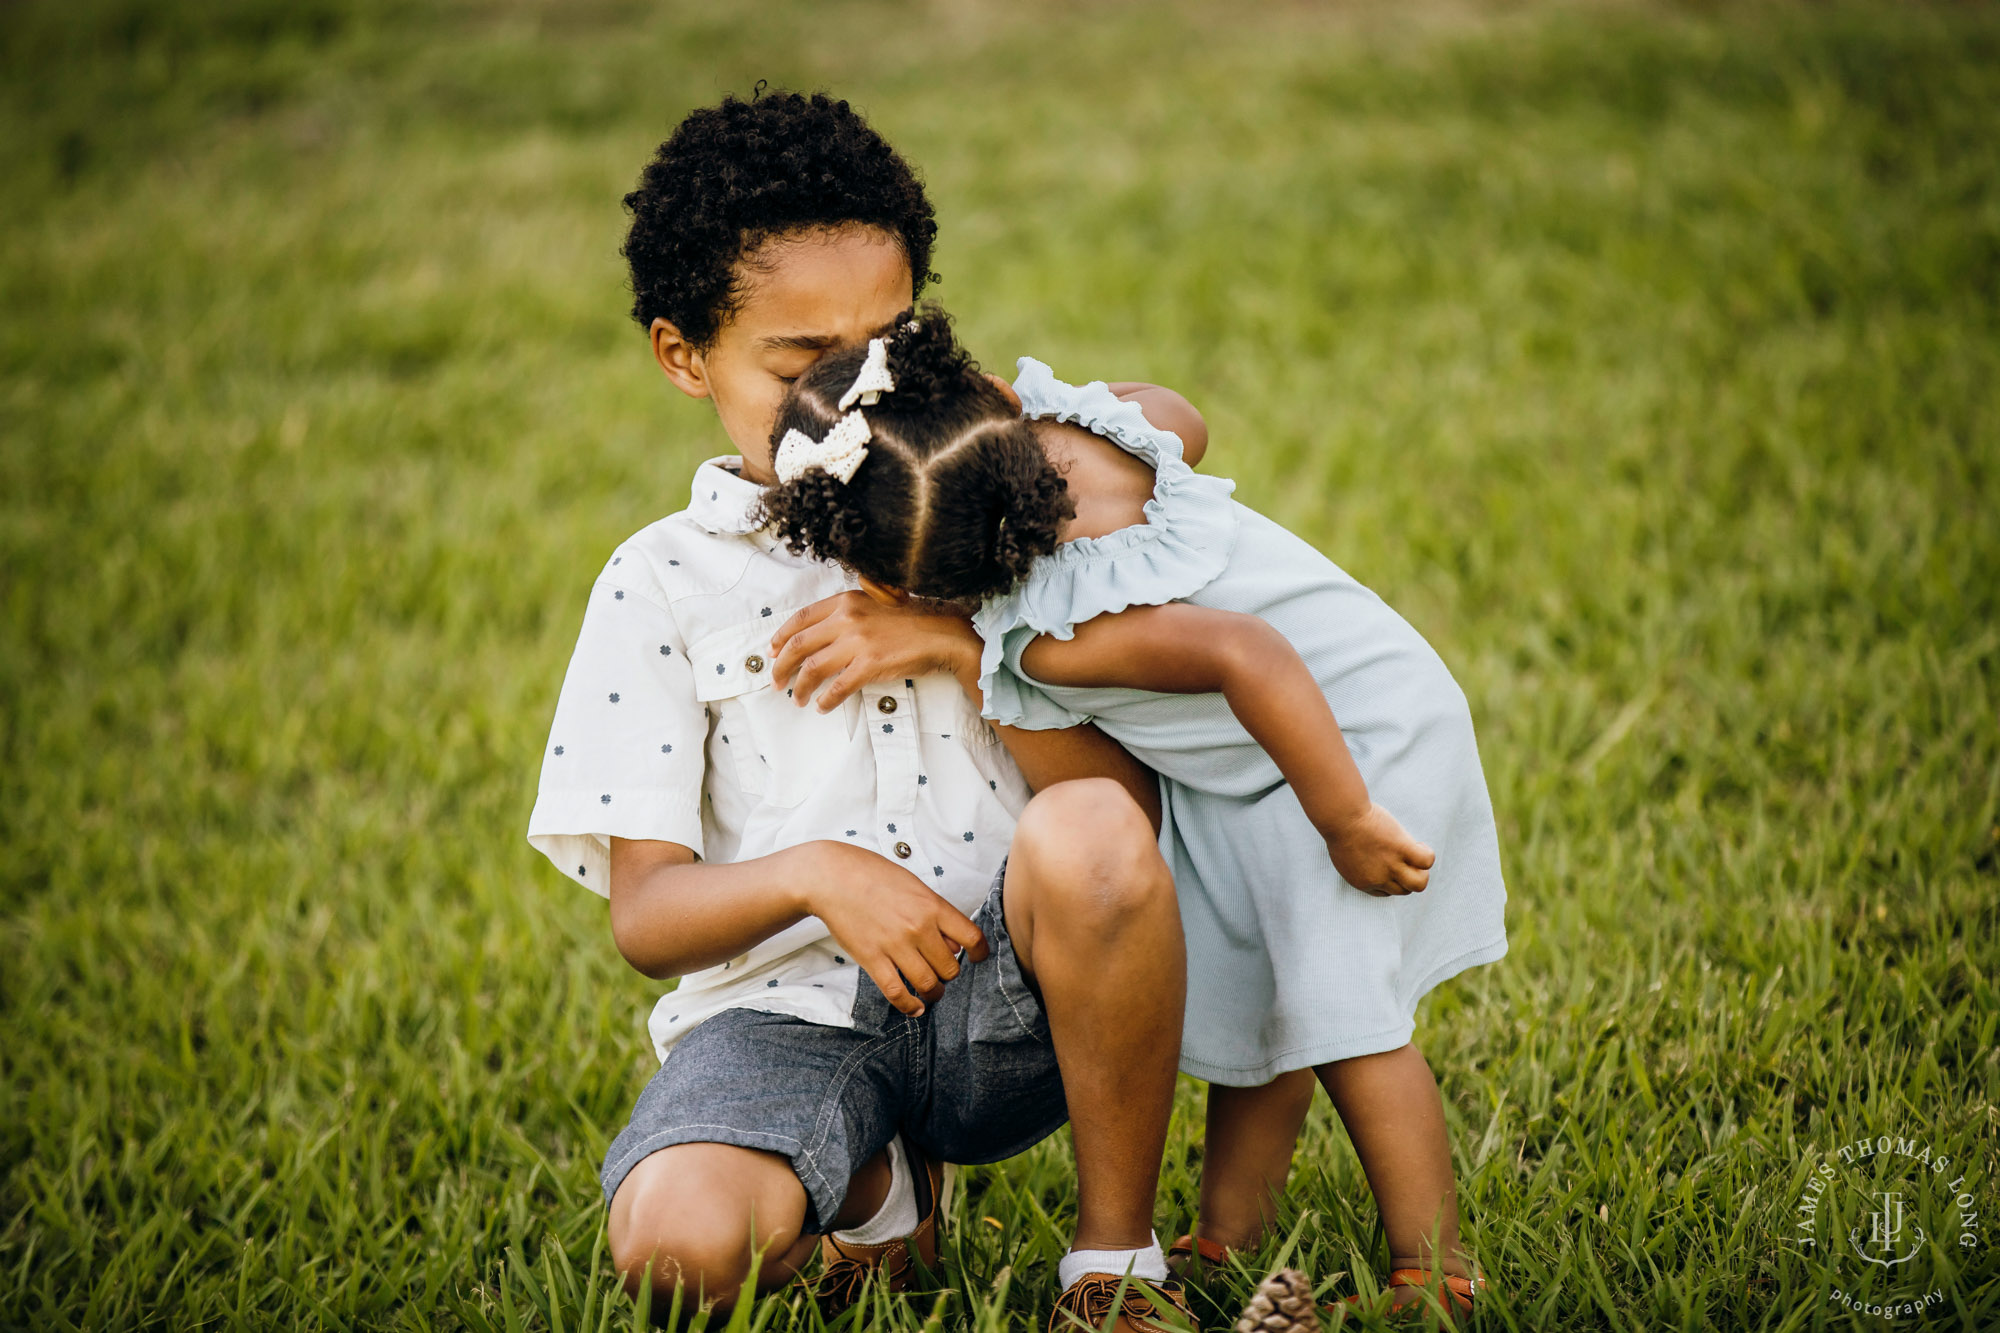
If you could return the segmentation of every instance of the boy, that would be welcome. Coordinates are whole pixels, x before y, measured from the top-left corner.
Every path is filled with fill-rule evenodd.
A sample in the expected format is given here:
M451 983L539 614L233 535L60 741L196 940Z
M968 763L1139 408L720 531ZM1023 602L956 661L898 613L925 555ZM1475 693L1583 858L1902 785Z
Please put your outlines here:
M817 1294L830 1311L850 1303L875 1267L905 1285L912 1253L934 1262L947 1161L999 1161L1071 1121L1079 1181L1078 1228L1056 1313L1139 1331L1192 1322L1149 1226L1183 1020L1184 958L1172 882L1155 846L1155 779L1094 729L996 735L978 716L976 638L965 621L871 600L835 568L793 557L757 525L761 486L771 479L770 427L788 383L828 349L862 342L908 308L928 274L933 212L910 168L843 101L772 94L691 113L627 196L634 313L672 385L709 401L742 457L713 460L696 471L691 504L620 545L596 583L555 715L528 837L566 874L609 898L613 935L624 958L649 977L682 977L649 1024L662 1065L609 1150L603 1171L612 1253L627 1282L729 1301L761 1252L760 1285L790 1280L819 1248L827 1261ZM1163 390L1146 391L1147 411L1192 412Z

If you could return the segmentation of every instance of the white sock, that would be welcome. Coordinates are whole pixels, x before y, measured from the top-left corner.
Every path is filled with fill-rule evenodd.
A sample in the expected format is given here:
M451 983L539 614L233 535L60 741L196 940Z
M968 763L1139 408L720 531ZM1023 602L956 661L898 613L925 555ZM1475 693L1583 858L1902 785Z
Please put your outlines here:
M919 1222L912 1170L900 1136L891 1141L887 1150L891 1172L891 1182L882 1204L874 1216L852 1229L833 1233L836 1240L849 1245L880 1245L909 1235L916 1230Z
M1059 1262L1059 1284L1065 1290L1086 1274L1100 1273L1122 1278L1130 1273L1133 1277L1158 1282L1169 1278L1165 1258L1155 1234L1147 1247L1127 1250L1069 1250Z

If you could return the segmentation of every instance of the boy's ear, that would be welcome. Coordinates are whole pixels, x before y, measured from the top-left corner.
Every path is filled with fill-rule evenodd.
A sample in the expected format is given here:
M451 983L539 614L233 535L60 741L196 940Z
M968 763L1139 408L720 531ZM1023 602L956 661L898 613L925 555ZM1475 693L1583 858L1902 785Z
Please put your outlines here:
M859 580L862 591L873 600L886 606L901 607L909 602L910 596L907 591L887 586L863 575Z
M666 377L683 393L694 398L710 397L711 390L707 380L705 362L701 355L682 335L678 327L666 319L656 317L650 326L649 335L656 360Z

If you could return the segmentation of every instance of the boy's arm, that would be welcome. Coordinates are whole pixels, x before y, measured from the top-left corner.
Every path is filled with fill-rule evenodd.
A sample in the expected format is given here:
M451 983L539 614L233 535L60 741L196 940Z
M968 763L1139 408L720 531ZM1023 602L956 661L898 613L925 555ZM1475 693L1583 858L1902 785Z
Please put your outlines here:
M1191 467L1198 466L1208 446L1208 431L1202 414L1181 394L1165 387L1141 382L1110 382L1107 386L1119 400L1136 403L1152 426L1175 433L1182 440L1184 461Z
M870 850L835 841L814 841L742 862L715 864L699 861L691 849L673 842L611 838L610 915L615 942L628 963L647 976L664 978L716 966L808 916L816 916L900 1012L919 1014L959 972L958 949L974 960L986 957L987 945L978 927L904 868Z
M1069 641L1040 636L1023 651L1022 667L1033 679L1050 684L1083 687L1121 686L1162 693L1222 693L1239 721L1282 771L1348 882L1363 890L1396 893L1422 889L1433 857L1374 803L1318 684L1289 641L1258 617L1178 603L1133 608L1084 622Z

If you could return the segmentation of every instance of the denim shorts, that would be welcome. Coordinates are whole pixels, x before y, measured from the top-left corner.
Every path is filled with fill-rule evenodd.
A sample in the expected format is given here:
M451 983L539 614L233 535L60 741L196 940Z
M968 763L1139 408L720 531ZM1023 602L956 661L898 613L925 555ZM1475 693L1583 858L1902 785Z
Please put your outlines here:
M1022 1152L1066 1123L1067 1109L1047 1020L1016 959L1001 907L1003 866L986 902L973 917L989 944L989 958L968 964L921 1017L911 1017L894 1010L866 974L859 977L851 1030L750 1009L729 1009L710 1017L681 1039L638 1097L629 1123L609 1147L600 1177L607 1202L639 1160L663 1148L689 1142L721 1143L775 1152L787 1157L808 1196L807 1231L823 1231L838 1214L852 1175L900 1132L934 1160L968 1164L995 1162Z

